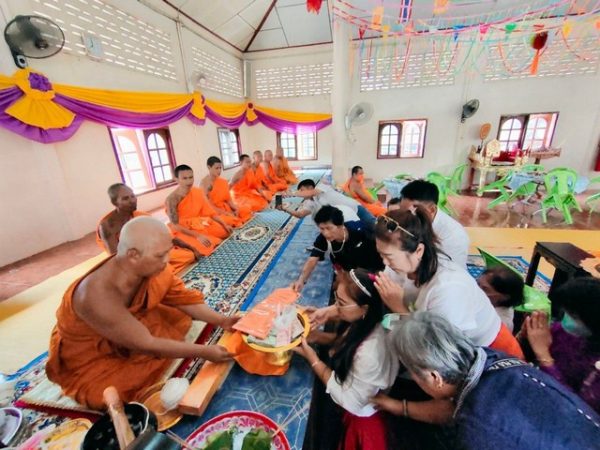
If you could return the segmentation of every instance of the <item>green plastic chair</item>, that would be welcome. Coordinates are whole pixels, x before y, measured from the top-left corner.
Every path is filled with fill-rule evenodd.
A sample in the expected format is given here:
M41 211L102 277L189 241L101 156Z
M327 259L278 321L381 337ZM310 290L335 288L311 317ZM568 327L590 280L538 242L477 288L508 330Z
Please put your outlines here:
M514 201L519 201L526 202L538 192L539 184L533 181L530 181L520 186L510 194L506 201L506 202L510 207ZM519 173L532 174L539 173L543 173L546 169L542 166L537 164L526 164L520 168Z
M594 212L595 209L598 204L597 201L600 200L600 192L588 196L585 200L586 205L588 205L590 209L589 210L590 214ZM600 177L597 177L590 180L590 184L596 183L600 183ZM594 205L590 204L594 202L595 202Z
M452 175L446 178L448 183L448 194L453 195L459 195L459 191L461 190L462 185L462 181L464 174L465 169L467 168L468 164L465 163L458 166L454 169Z
M373 199L378 200L378 196L377 195L378 191L382 189L384 187L384 183L382 182L371 188L366 189L369 193L373 198Z
M511 170L503 177L493 182L488 184L482 188L477 191L477 195L480 196L485 192L499 192L499 196L490 202L487 207L488 209L492 209L501 203L504 203L508 201L512 193L510 190L509 183L515 171Z
M396 175L393 177L397 180L401 180L413 178L412 175L404 173Z
M439 195L438 202L438 206L441 210L450 215L455 215L454 211L448 202L448 178L440 173L438 172L431 172L426 175L425 180L430 182L434 184L438 187Z
M534 311L542 311L550 317L551 311L551 302L547 295L531 286L525 285L523 293L523 304L516 307L514 310L525 313L530 313ZM523 279L523 275L510 265L488 252L478 247L477 249L484 261L486 269L499 266L507 268L511 270Z
M555 168L549 172L544 178L544 182L546 189L546 195L541 204L542 208L542 214L543 222L547 223L547 210L553 208L559 210L563 215L567 224L572 224L573 220L571 214L571 207L581 212L582 210L576 199L574 189L578 176L574 170L567 168Z

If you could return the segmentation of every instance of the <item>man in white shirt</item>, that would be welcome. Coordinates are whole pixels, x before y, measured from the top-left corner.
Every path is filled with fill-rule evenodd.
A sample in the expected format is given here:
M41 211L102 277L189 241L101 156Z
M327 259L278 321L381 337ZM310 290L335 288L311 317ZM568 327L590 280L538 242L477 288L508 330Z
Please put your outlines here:
M292 195L304 198L301 209L295 211L281 207L280 209L295 217L301 218L310 215L314 218L317 212L324 206L328 205L333 206L342 211L345 225L354 231L363 228L368 232L372 232L374 226L375 218L370 212L355 200L335 190L329 185L321 183L317 189L313 180L309 179L304 179L298 185L298 190Z
M459 266L466 268L470 240L463 226L457 221L444 212L438 209L437 205L439 194L438 187L434 184L424 180L415 180L405 185L401 192L401 199L399 203L390 201L388 210L399 209L409 209L415 206L422 206L428 213L432 221L432 226L435 233L440 241L440 249L455 263Z

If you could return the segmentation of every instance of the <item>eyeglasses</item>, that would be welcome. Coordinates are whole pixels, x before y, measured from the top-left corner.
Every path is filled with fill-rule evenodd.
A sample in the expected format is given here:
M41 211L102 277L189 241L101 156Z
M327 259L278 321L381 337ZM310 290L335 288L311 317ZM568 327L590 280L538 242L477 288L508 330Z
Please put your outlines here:
M415 239L417 237L412 233L404 228L395 220L385 215L379 215L376 220L377 223L384 222L389 233L395 232L398 228L404 232Z

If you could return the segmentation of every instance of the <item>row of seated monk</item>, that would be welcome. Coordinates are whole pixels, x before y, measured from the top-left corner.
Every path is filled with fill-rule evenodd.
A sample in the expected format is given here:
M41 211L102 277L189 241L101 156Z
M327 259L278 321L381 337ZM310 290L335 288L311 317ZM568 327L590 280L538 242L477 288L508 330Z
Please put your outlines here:
M490 303L490 299L466 270L469 239L461 225L437 209L437 187L420 179L407 185L390 209L377 217L372 234L347 228L342 212L333 205L322 206L314 216L320 234L294 288L301 291L315 261L328 257L337 269L334 306L311 311L310 317L314 330L296 351L307 359L312 370L325 383L332 399L345 410L346 438L378 437L371 446L362 446L365 450L398 447L380 439L388 436L384 411L423 423L463 425L460 445L451 448L483 449L500 418L518 416L517 426L511 421L494 434L494 445L506 438L509 449L520 437L531 448L586 448L580 442L598 442L598 415L575 394L536 369L524 368L521 348ZM233 358L223 346L185 343L184 338L193 318L230 330L238 318L226 317L208 308L199 292L187 289L167 266L174 239L166 225L150 217L137 217L127 222L121 229L115 253L69 287L57 312L57 324L51 336L50 354L46 369L49 379L61 385L65 394L90 407L102 409L102 390L113 384L126 402L132 400L162 375L174 358L204 358L216 362ZM526 323L529 340L538 357L537 363L562 370L547 335L552 330L538 315ZM390 390L398 372L398 359L419 387L429 395L429 400L394 396ZM598 331L585 315L573 311L577 331L587 330L587 336L598 336ZM389 339L381 326L384 311L395 312L401 317ZM328 358L321 359L308 343L331 344ZM549 405L539 414L528 418L525 403ZM330 319L338 323L332 334L327 335L317 327ZM527 387L530 379L541 381L545 391ZM503 393L493 393L493 385L503 385ZM552 446L557 442L568 442L567 447ZM240 179L246 176L243 167L238 174ZM560 426L558 435L548 430ZM505 401L515 402L512 411ZM484 410L493 406L488 418Z

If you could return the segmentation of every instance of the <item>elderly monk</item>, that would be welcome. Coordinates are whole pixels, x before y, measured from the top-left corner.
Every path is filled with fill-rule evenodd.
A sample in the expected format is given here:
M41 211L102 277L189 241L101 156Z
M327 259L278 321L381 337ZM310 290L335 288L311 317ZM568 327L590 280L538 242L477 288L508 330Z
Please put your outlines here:
M277 147L275 156L272 163L274 167L277 176L285 181L289 184L296 184L299 180L289 166L287 160L284 155L282 147Z
M191 245L203 255L206 256L212 253L218 244L228 237L232 231L231 225L235 220L234 218L218 214L210 204L203 189L193 187L194 179L193 169L186 165L178 165L174 171L178 187L166 198L166 210L171 223L170 227L175 232L175 236Z
M272 163L273 159L273 154L271 150L266 150L264 153L264 159L260 164L266 176L267 184L271 190L276 191L283 191L288 189L288 183L283 179L278 177L276 174Z
M263 167L263 156L261 151L255 151L253 154L253 162L252 166L254 171L255 178L260 186L270 192L272 196L276 192L287 188L287 183L283 189L280 188L283 186L276 186L270 183L267 177L267 173Z
M130 220L136 217L143 216L150 216L145 212L137 211L137 199L131 188L121 183L112 184L108 189L108 194L112 204L115 206L115 210L109 213L102 218L99 223L96 230L96 240L98 245L101 249L109 254L116 254L120 233L123 226ZM179 272L193 262L199 260L202 256L195 248L180 240L174 237L173 242L174 246L169 255L169 263L175 273Z
M62 387L64 393L83 405L95 409L103 408L102 393L107 386L115 386L124 402L136 400L141 392L158 381L175 358L203 358L212 361L228 361L232 356L221 346L186 343L184 339L193 319L230 329L238 318L222 316L205 305L201 292L186 289L182 282L167 266L168 256L172 246L172 238L166 225L151 217L138 217L127 222L122 228L117 253L98 265L68 288L57 311L57 323L52 332L46 372L49 379Z
M230 186L233 192L234 199L238 205L248 207L253 211L259 211L267 207L272 198L273 194L258 183L254 175L254 171L252 167L252 163L248 155L242 154L240 157L240 168L230 181Z
M361 166L354 166L352 169L350 178L343 187L343 191L363 205L370 213L376 217L385 213L386 209L380 202L374 199L364 186L364 172Z
M202 179L200 185L207 194L208 199L211 205L219 214L231 217L232 219L231 226L238 227L242 225L252 217L252 210L247 206L238 206L231 198L228 181L221 177L222 169L222 162L218 157L212 156L207 159L208 175Z

